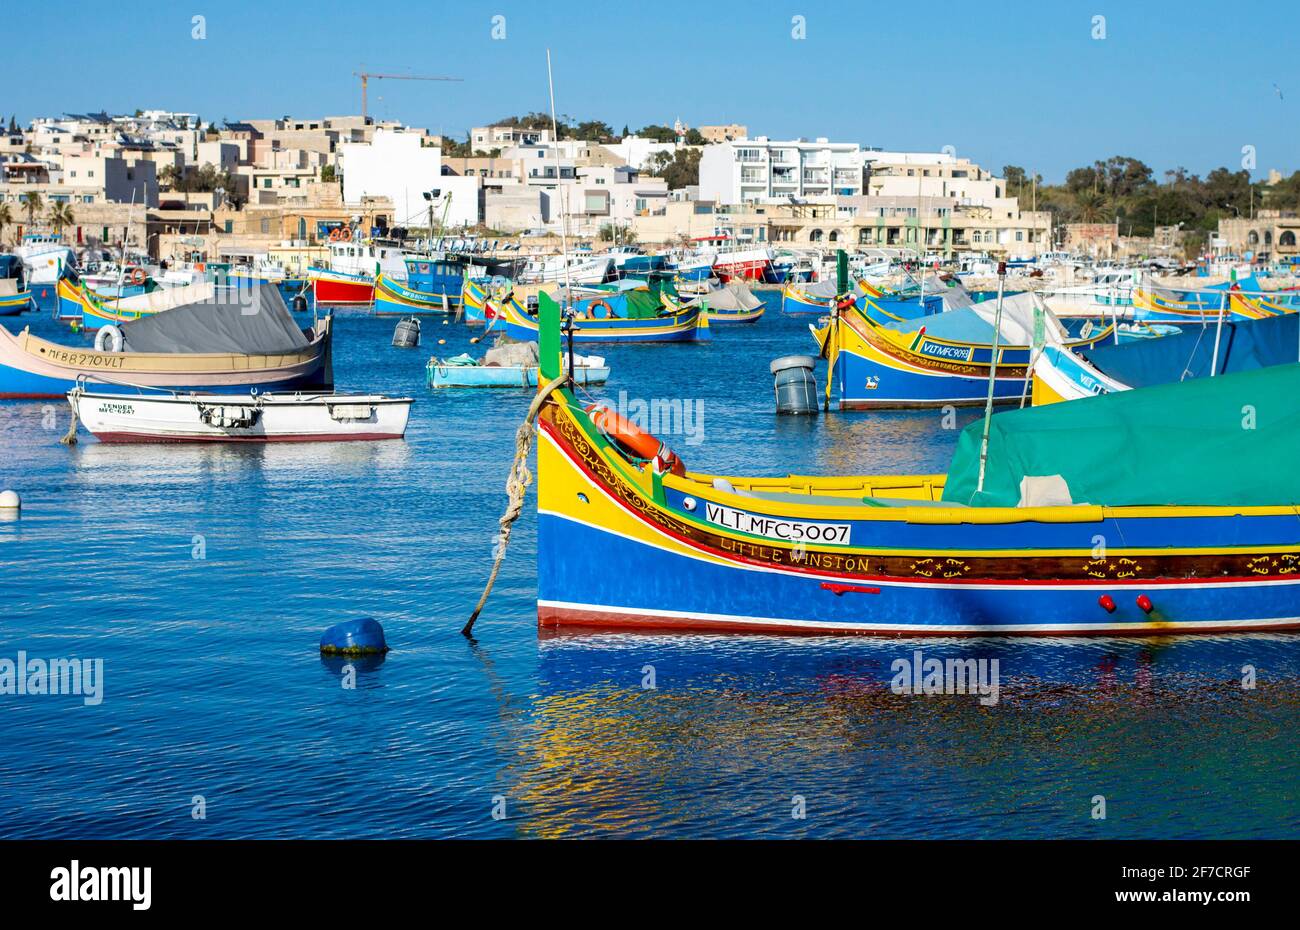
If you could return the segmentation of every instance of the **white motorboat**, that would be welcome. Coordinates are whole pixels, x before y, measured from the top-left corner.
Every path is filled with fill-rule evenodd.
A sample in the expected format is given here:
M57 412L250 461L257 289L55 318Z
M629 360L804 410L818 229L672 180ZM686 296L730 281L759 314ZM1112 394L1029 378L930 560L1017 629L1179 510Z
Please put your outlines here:
M102 442L131 443L156 442L310 442L400 439L404 436L413 399L361 394L305 393L197 394L193 393L151 394L96 393L79 385L66 395L75 417Z

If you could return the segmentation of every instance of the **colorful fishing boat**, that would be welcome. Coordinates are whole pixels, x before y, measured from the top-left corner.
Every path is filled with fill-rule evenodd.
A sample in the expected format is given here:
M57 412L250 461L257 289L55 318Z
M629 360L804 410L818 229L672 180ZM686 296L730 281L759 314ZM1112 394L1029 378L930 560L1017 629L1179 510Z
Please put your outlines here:
M824 280L809 284L797 283L786 284L782 290L781 313L789 315L828 315L837 293L834 280Z
M251 390L332 389L331 322L328 316L308 330L299 329L274 288L255 291L256 304L241 300L217 300L175 308L103 330L120 342L121 351L105 351L62 345L36 337L26 328L16 336L0 326L0 399L64 397L82 379L107 392L134 391L139 387L198 392L247 392Z
M1214 323L1222 313L1229 319L1256 319L1272 314L1233 298L1233 291L1238 290L1234 281L1192 292L1179 292L1157 285L1148 277L1131 291L1132 318L1141 322L1178 325Z
M1221 328L1176 328L1176 333L1160 337L1072 350L1058 346L1047 346L1032 365L1032 401L1037 406L1145 387L1233 373L1300 361L1300 317L1293 313L1254 320L1224 321Z
M333 270L316 266L310 266L307 275L317 305L370 305L374 298L375 280L372 275Z
M374 287L374 314L379 315L444 315L454 312L455 307L445 293L426 293L392 280L382 273L376 279Z
M995 330L996 300L916 319L880 323L853 305L846 305L819 326L810 326L829 367L827 395L838 410L976 405L986 402L990 367L994 367L994 398L998 401L1020 400L1028 392L1028 369L1036 348L1050 343L1080 348L1100 344L1112 336L1111 326L1094 329L1086 323L1079 338L1072 338L1066 328L1030 293L1004 299L1003 312Z
M631 308L627 317L615 314L609 300L593 299L578 303L579 314L573 318L573 338L575 342L661 342L704 341L710 339L708 316L697 306L686 307L677 312L662 312L661 300L657 292L646 291L644 296L629 294L625 305ZM512 295L500 305L508 336L519 341L532 341L538 338L538 317L530 312ZM555 302L544 292L539 297L539 305Z
M697 296L693 299L704 310L710 324L736 324L757 322L763 315L766 308L762 301L754 295L743 281L735 280Z
M294 393L201 394L189 393L145 393L129 394L88 391L80 385L66 395L76 420L103 443L193 442L322 442L390 440L404 437L413 399L378 395Z
M993 415L986 473L981 481L981 420L965 429L947 475L732 477L689 471L668 446L605 406L590 405L561 381L561 310L543 301L541 358L545 397L540 409L537 466L538 623L542 627L636 628L810 634L940 635L1128 635L1300 629L1300 481L1293 466L1300 453L1300 364ZM1241 406L1254 402L1263 432L1241 429ZM599 567L583 554L601 553Z

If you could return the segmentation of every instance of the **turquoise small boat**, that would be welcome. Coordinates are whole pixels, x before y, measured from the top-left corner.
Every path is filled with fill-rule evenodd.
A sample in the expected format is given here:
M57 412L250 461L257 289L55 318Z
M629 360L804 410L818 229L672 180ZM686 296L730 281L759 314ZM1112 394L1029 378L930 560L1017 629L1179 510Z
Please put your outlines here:
M431 358L425 370L429 388L534 388L538 386L538 345L532 342L503 344L489 350L481 361L465 354L446 359ZM580 385L602 384L609 378L610 370L603 357L574 355L574 381Z

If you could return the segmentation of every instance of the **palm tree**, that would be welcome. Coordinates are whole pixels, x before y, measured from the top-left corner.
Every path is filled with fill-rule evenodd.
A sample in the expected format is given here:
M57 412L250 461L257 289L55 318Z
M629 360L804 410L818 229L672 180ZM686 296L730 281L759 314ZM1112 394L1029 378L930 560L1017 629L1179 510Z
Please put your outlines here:
M7 204L0 204L0 243L3 243L3 233L6 226L12 224L13 220L12 212Z
M1085 223L1096 223L1106 215L1107 199L1104 195L1096 192L1083 191L1076 195L1075 200L1079 221Z
M37 192L29 192L22 195L22 206L27 215L27 224L29 227L34 224L35 215L43 209L44 203L41 195Z
M51 205L48 212L48 218L56 233L61 233L64 227L71 225L76 221L70 204L58 202Z

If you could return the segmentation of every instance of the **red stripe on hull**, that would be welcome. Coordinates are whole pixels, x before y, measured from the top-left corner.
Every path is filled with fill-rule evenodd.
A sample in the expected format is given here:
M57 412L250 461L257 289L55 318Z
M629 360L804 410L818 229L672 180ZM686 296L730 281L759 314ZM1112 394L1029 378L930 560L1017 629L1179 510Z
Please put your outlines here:
M373 284L320 279L315 279L313 286L315 296L318 303L327 304L368 304L372 302L374 294Z
M1211 623L1145 628L1122 626L1091 628L1080 630L1000 630L994 626L974 631L914 628L876 628L857 626L847 627L830 624L814 627L793 624L765 623L743 620L719 620L711 618L669 617L584 608L563 608L538 604L538 626L544 630L581 628L590 631L659 631L726 632L815 636L867 636L905 638L928 637L987 637L992 636L1037 637L1111 637L1160 636L1213 633L1278 632L1300 630L1300 621L1285 624L1229 625Z
M254 437L234 436L167 436L131 433L110 432L92 433L103 443L178 443L201 442L328 442L351 441L373 441L399 439L405 434L382 433L344 434L320 434Z

